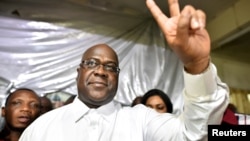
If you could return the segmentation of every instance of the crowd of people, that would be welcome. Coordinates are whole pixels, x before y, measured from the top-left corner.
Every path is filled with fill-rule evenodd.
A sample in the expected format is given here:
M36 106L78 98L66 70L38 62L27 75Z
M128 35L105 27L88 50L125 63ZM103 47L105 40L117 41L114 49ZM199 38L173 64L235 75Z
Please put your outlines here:
M54 109L52 101L47 97L45 96L40 96L33 90L29 88L19 88L8 94L6 98L5 103L1 108L1 117L5 120L1 123L3 127L0 131L0 141L18 141L20 136L25 129L35 120L40 116ZM67 104L69 104L69 100Z
M118 140L123 141L155 141L159 140L170 141L179 141L190 140L195 141L207 139L207 126L210 124L221 124L224 113L229 103L229 91L227 85L220 80L217 74L215 65L211 62L210 55L210 39L205 27L206 17L204 12L191 6L186 6L181 11L177 0L168 0L171 17L167 17L160 9L153 0L146 0L146 4L161 29L168 44L184 65L183 72L185 86L183 92L185 107L183 107L184 111L178 115L173 114L173 103L166 93L158 89L154 89L150 90L133 102L131 106L122 107L122 104L114 100L117 90L120 70L118 57L116 52L107 44L103 43L97 44L89 48L83 53L81 61L77 70L77 78L76 78L78 94L71 99L64 106L52 110L51 105L44 106L40 104L49 102L45 97L41 98L32 90L25 88L16 90L8 95L4 107L2 107L2 115L5 119L5 124L4 128L0 133L0 141L51 141L55 140L64 141L72 140L77 141L114 141Z

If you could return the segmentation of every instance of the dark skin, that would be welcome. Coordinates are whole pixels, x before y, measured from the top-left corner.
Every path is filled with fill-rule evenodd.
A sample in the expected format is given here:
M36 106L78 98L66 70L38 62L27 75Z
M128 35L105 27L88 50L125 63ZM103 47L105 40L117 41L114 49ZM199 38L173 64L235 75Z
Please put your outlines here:
M118 85L118 81L119 73L111 72L105 70L103 65L101 65L96 69L90 69L85 67L81 67L77 69L78 74L77 77L78 96L80 100L86 104L89 108L97 108L108 103L113 99L116 94L117 89ZM111 63L117 65L115 66L119 66L118 58L116 53L115 52L112 48L105 44L99 44L90 48L83 54L82 61L88 59L93 59L93 58L101 62L101 64L109 64Z
M48 98L44 96L45 97L40 97L41 105L41 112L39 113L43 114L53 109L53 105L49 98Z
M39 96L31 91L23 90L17 90L10 96L6 104L2 109L2 115L5 119L5 124L4 128L0 133L0 138L5 140L12 141L18 141L19 138L23 131L40 115L40 101Z

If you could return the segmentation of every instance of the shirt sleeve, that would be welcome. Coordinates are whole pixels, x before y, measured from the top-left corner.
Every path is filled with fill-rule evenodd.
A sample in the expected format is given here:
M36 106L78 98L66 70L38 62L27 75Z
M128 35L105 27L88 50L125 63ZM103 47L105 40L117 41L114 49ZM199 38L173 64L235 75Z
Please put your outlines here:
M164 114L163 116L159 116L153 120L150 124L150 129L146 129L148 130L150 140L156 140L171 141L169 140L196 141L207 140L208 126L210 124L220 124L225 110L229 102L229 90L226 84L221 82L221 81L217 75L217 71L214 65L210 63L206 71L200 74L195 75L189 74L184 71L184 82L185 86L183 91L184 101L184 106L183 112L179 115L173 115L170 119L168 114Z
M201 74L195 75L189 74L184 71L184 83L185 87L184 92L184 112L182 115L184 123L184 127L183 131L185 136L188 140L199 140L204 139L207 135L207 129L209 124L220 124L225 110L229 102L229 90L227 85L221 81L217 74L216 68L214 64L210 63L206 71Z

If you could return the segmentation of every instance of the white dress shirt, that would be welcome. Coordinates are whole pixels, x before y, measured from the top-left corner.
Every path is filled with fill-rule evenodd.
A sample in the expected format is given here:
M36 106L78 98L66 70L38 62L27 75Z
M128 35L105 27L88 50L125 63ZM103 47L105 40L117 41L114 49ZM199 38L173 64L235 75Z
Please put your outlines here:
M167 113L162 114L158 113L153 110L142 105L138 105L134 107L122 107L120 103L113 101L96 109L90 109L82 102L77 98L70 104L49 112L43 115L36 120L25 130L20 138L20 141L161 141L182 141L189 140L193 141L202 140L207 140L207 124L220 124L224 112L229 102L229 98L228 87L217 78L216 67L212 63L204 73L197 75L188 74L184 71L184 78L185 88L183 92L184 96L184 111L179 116Z

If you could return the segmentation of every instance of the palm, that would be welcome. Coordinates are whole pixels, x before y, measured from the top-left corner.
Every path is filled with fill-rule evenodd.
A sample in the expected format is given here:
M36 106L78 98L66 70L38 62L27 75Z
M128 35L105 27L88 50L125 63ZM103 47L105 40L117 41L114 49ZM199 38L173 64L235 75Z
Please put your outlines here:
M187 36L182 36L184 35L179 36L177 32L177 23L178 17L174 17L170 18L166 18L164 28L162 28L164 34L167 41L169 45L173 50L180 58L183 62L184 64L189 62L190 61L200 59L205 56L209 55L210 49L210 40L206 30L204 29L199 30L195 31L189 31Z

